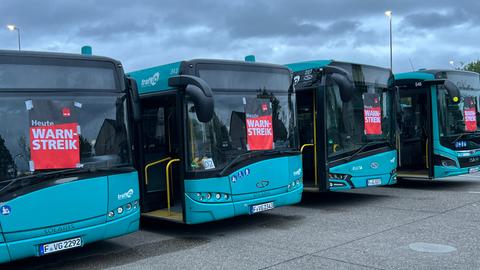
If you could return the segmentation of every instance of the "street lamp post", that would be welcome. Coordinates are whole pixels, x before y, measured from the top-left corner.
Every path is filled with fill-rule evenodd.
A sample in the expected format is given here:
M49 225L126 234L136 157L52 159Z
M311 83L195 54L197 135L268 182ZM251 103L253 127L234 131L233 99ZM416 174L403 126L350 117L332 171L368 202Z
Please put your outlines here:
M392 41L392 22L393 12L390 10L389 10L385 12L385 14L388 18L389 16L389 23L390 41L390 68L392 71L393 73L393 64Z
M11 31L17 30L15 31L17 31L18 43L18 49L20 52L21 48L21 44L20 31L19 27L15 26L17 25L9 24L11 25L7 25L7 28Z

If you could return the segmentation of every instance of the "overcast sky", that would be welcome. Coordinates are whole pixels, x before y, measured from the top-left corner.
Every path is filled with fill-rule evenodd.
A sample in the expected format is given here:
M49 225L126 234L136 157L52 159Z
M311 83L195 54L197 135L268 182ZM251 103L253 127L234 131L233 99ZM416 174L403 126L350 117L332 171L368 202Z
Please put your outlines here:
M383 14L386 9L393 9L394 72L407 71L420 68L451 68L449 61L469 62L480 58L480 0L399 0L395 1L363 0L236 0L227 1L199 0L184 1L156 0L144 1L80 0L76 1L58 0L27 1L21 0L0 0L0 25L15 24L21 29L22 49L33 50L78 53L82 45L92 45L94 54L113 57L123 62L126 71L195 58L221 58L242 60L246 54L255 54L258 61L282 64L307 60L332 59L389 67L389 37L388 18ZM16 33L10 32L3 25L0 29L0 49L17 49Z

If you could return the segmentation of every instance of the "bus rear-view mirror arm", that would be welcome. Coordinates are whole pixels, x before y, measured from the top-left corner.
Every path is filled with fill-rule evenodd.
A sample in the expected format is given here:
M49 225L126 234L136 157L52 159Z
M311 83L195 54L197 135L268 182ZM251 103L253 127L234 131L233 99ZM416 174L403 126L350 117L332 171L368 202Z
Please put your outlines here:
M129 89L131 105L132 109L133 119L136 123L137 122L141 120L140 103L140 98L139 96L137 84L135 79L131 78L127 78L127 84Z
M422 81L423 85L429 86L434 85L443 85L452 99L452 103L456 103L460 102L460 91L458 87L451 81L447 79L437 79L433 80L428 80Z
M180 75L169 78L168 82L169 86L184 89L186 94L191 98L194 104L197 117L199 121L204 122L208 122L212 119L213 115L214 107L213 94L211 89L207 83L202 79L198 77L194 76L186 75Z
M355 87L353 81L350 74L345 70L338 67L328 66L324 68L325 73L330 76L330 77L339 87L340 91L340 95L343 102L349 102L351 99L355 90Z

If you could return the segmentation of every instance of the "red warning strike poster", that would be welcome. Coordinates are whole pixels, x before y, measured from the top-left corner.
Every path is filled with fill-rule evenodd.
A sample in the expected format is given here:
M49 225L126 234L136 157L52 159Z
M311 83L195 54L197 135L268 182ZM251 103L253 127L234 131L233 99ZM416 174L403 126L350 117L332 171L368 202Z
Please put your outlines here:
M79 126L73 114L74 109L69 106L62 106L51 101L39 100L41 101L29 101L29 105L27 105L27 110L29 110L30 126L29 134L30 138L30 162L31 170L76 168L80 163L79 130Z
M363 94L364 108L364 131L366 135L382 135L381 120L381 113L380 98L378 94L370 93Z
M467 97L464 97L464 115L465 127L465 131L470 132L475 132L477 129L476 108L476 105L474 99L474 97L469 96L465 96Z
M246 100L246 106L245 110L246 114L247 140L248 150L269 150L273 149L273 135L272 116L272 112L271 103L269 99L264 99L250 98Z

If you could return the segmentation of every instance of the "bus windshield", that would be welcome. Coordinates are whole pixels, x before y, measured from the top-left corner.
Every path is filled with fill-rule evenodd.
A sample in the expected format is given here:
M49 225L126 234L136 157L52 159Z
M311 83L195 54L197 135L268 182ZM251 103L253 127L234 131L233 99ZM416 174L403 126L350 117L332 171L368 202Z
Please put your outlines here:
M196 117L195 110L192 102L188 102L187 106L188 124L188 156L191 163L187 164L189 171L221 170L234 161L240 161L238 157L243 154L253 152L259 153L267 151L272 152L286 150L298 150L298 144L295 115L295 96L291 87L291 76L289 70L285 69L245 68L241 71L236 65L229 70L227 66L215 67L210 66L199 70L199 76L212 86L215 106L213 119L207 123L200 123Z
M464 150L476 149L480 148L480 120L479 116L480 109L479 105L480 89L480 78L478 74L473 73L450 71L452 72L444 72L441 76L455 83L460 90L461 99L459 103L454 103L446 90L443 86L438 86L438 106L439 122L441 144L452 149Z
M0 187L9 184L11 180L47 171L71 168L79 168L106 169L131 164L126 124L126 103L123 96L80 96L72 95L53 96L29 95L2 95L0 102L0 122L9 124L0 125Z
M351 99L347 102L343 102L340 95L340 89L333 81L327 80L326 90L327 122L327 151L329 160L336 160L342 158L349 157L358 150L367 151L390 145L393 139L393 92L389 90L388 85L391 74L389 70L373 67L340 63L335 64L352 73L356 89Z
M101 170L106 171L126 165L132 166L127 125L127 95L118 90L112 63L109 68L68 67L63 61L61 67L72 71L65 74L59 71L60 66L50 65L35 65L38 74L47 76L49 80L31 77L35 84L27 83L24 77L21 81L19 74L32 71L32 65L22 64L15 66L11 64L0 64L0 112L0 139L0 194L11 193L17 189L42 182L43 176L50 172L70 171L75 172ZM92 78L91 81L75 80L75 75L84 78ZM74 89L89 89L98 91L81 92ZM92 80L97 76L98 80Z

